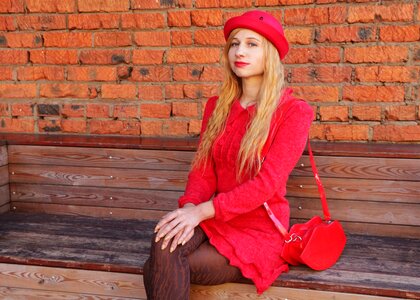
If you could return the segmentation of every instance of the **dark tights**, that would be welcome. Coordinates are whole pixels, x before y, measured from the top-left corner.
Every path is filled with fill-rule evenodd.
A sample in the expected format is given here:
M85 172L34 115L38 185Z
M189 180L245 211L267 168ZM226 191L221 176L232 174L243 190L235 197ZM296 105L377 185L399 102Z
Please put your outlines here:
M196 227L194 235L184 246L178 246L173 253L169 253L170 243L165 250L161 250L162 240L157 243L154 242L155 235L153 237L150 258L146 262L144 268L144 283L148 300L163 300L167 299L174 300L178 299L183 300L189 299L190 287L190 283L206 285L214 285L239 280L242 276L239 269L230 265L227 259L223 256L210 244L206 235L200 227Z

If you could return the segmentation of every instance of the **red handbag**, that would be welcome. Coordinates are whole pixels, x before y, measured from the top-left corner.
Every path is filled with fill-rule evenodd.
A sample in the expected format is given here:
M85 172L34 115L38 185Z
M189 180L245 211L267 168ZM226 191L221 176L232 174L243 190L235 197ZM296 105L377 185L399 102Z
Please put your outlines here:
M339 221L335 220L331 220L324 189L318 174L309 140L308 141L308 147L312 169L317 183L323 209L324 219L319 216L314 217L304 224L296 224L292 226L289 233L286 229L275 216L266 202L264 204L269 216L285 239L281 256L287 262L292 265L304 264L315 270L324 270L334 265L339 258L346 244L346 237L343 229Z

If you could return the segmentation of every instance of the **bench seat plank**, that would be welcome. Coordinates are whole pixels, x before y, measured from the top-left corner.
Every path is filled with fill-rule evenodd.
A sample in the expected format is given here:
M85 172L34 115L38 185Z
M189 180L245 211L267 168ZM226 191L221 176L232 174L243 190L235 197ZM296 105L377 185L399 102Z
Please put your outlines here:
M155 222L142 220L123 220L75 216L16 213L3 214L0 226L0 263L19 263L59 267L115 271L138 274L142 274L142 266L147 256L150 239ZM416 239L348 235L348 243L341 259L333 268L322 272L309 271L307 267L292 267L290 272L279 277L274 286L315 289L321 288L328 291L358 293L387 296L404 297L411 295L420 297L419 263L417 259L420 255L420 242ZM42 249L38 248L42 244Z

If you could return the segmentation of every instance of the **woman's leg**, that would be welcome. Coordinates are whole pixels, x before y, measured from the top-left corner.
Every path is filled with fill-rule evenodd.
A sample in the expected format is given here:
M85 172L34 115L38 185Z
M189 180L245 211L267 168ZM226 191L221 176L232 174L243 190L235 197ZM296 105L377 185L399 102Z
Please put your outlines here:
M183 246L178 246L173 253L169 252L170 244L163 250L161 250L162 240L157 243L154 242L155 236L153 236L150 257L146 262L144 268L144 284L146 289L146 293L149 300L162 300L166 299L171 300L179 299L182 300L189 299L190 285L190 272L188 260L188 256L202 244L207 238L201 228L196 227L192 238Z

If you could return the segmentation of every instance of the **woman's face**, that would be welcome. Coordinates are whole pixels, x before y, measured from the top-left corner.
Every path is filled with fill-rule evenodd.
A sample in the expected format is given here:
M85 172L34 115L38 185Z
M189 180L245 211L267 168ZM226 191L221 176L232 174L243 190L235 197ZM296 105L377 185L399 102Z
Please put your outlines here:
M241 78L262 77L264 70L264 61L263 38L261 35L251 30L246 29L242 29L235 34L230 46L228 53L228 58L230 67L237 76Z

